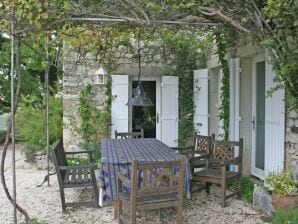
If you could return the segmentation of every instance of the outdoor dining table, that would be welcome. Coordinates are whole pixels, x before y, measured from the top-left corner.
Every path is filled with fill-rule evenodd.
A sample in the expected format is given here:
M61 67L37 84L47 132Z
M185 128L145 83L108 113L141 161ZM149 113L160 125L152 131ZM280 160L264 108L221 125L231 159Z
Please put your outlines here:
M142 162L171 161L176 161L180 159L180 156L177 152L158 140L153 138L140 138L136 139L103 139L101 143L101 151L102 159L101 161L99 178L101 187L100 190L100 206L102 206L103 201L115 201L117 197L117 172L124 172L128 173L128 177L131 169L131 164L133 160L137 160ZM191 172L190 167L188 162L186 162L185 194L187 198L190 198L190 188Z

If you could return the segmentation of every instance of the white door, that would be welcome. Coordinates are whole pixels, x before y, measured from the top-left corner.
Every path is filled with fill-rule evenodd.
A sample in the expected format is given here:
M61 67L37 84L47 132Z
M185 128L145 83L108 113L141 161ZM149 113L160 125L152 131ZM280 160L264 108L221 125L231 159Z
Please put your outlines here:
M272 65L266 61L261 57L256 57L253 61L253 86L252 105L253 105L252 118L252 174L263 179L270 172L274 172L283 170L284 154L284 126L285 108L283 98L284 100L284 90L279 90L273 93L272 96L266 96L267 91L274 86L273 80L274 76L274 72L272 69Z
M194 70L193 74L194 78L193 90L194 94L193 101L194 99L194 114L193 118L195 131L199 134L202 135L208 136L209 132L209 96L208 98L209 92L209 82L208 69L202 69L198 70Z
M178 143L178 87L178 77L174 76L164 76L162 77L162 81L161 88L162 86L161 95L162 95L161 100L162 107L161 108L161 119L160 117L161 125L161 141L170 147L177 147Z
M111 133L111 137L114 138L115 129L119 132L128 132L128 106L125 104L128 102L129 84L129 76L127 75L112 75L112 94L111 115L112 124Z

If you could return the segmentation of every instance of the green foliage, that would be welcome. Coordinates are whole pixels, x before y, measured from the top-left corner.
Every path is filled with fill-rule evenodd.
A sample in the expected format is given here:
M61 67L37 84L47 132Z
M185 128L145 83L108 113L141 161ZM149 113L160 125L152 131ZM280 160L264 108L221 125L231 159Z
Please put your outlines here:
M211 46L211 38L207 35L205 35L205 38L200 39L196 38L196 35L204 35L201 33L192 32L186 33L178 33L173 30L169 29L165 29L163 30L159 30L159 34L156 34L156 38L162 41L165 51L168 50L171 54L176 55L172 65L175 65L175 71L170 75L179 76L179 129L178 144L181 148L186 145L189 139L191 139L193 135L194 126L193 125L193 119L194 107L192 95L193 95L193 71L200 68L204 68L206 64L207 53Z
M242 177L241 180L241 191L242 189L241 199L246 202L252 204L253 200L253 196L254 184L253 180L247 177ZM228 186L229 189L232 190L236 189L238 187L238 183L237 181L233 181L229 183Z
M298 207L296 207L289 210L290 211L277 210L277 211L273 213L272 222L272 224L294 224L298 223Z
M230 73L228 63L225 57L227 50L226 44L223 35L218 31L216 32L215 33L215 39L217 44L219 60L221 65L222 73L223 73L221 90L220 97L221 102L219 110L219 119L223 121L223 128L224 132L222 137L224 138L222 139L228 140L229 138L229 119L230 113L229 109L230 89Z
M293 194L297 193L298 187L298 183L297 181L293 179L292 172L288 170L289 171L285 171L278 173L269 173L269 175L265 178L264 182L265 186L268 186L269 190L270 190L278 194L289 195L295 195Z
M46 149L45 121L45 104L44 100L41 100L34 96L26 96L21 99L20 105L16 121L17 131L17 137L26 142L25 147L25 151L32 152L42 151ZM50 96L49 99L49 143L51 144L58 140L62 138L62 119L63 115L62 104L62 100L60 97Z
M99 147L99 143L100 137L104 136L108 136L109 132L108 125L110 122L110 116L109 112L105 109L100 110L96 107L94 102L92 101L93 97L92 92L92 86L89 84L83 88L80 95L80 101L79 112L81 119L80 134L81 132L83 142L81 144L81 148L89 150L94 150L94 152L98 152ZM96 156L97 160L100 157L98 153Z

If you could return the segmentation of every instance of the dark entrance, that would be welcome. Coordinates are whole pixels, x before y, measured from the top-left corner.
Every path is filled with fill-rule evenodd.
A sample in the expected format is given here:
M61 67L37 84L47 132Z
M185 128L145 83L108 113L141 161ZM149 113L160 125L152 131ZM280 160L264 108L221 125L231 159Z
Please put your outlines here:
M154 106L146 107L137 106L133 106L132 111L132 131L139 131L140 129L144 129L144 137L147 138L155 138L156 136L156 86L156 82L154 81L142 81L143 88L147 98L150 98ZM137 85L137 81L132 81L132 87L134 91ZM135 94L133 91L133 98Z

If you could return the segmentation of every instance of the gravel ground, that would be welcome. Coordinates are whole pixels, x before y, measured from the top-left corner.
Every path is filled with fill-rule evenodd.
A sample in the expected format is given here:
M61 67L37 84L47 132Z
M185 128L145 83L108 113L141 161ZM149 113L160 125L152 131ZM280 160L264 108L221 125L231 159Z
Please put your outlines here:
M68 208L65 214L62 213L58 185L56 176L51 176L49 187L46 182L42 187L35 187L42 182L47 171L37 168L33 165L26 162L17 145L16 155L17 202L29 213L30 217L34 217L45 221L50 224L83 223L98 223L102 224L109 223L116 223L113 219L113 206L107 205L100 209L83 207L74 209ZM213 224L218 223L222 224L227 223L261 224L266 222L267 217L263 214L253 209L252 206L234 198L228 200L228 204L226 208L221 208L220 203L220 188L212 185L210 194L208 196L203 190L194 194L192 200L185 200L184 204L183 223L196 224ZM157 223L164 224L171 223L175 223L175 213L172 209L162 210L160 219L157 211L149 211L137 213L138 223L150 224ZM12 223L13 217L13 208L6 197L1 184L0 191L0 223L5 224ZM89 194L89 190L68 190L66 195L66 199L77 200L84 198ZM11 150L8 150L7 155L6 170L5 168L6 181L10 189L12 189L11 154ZM18 224L23 220L22 216L18 213ZM2 148L0 145L0 152L2 155Z

